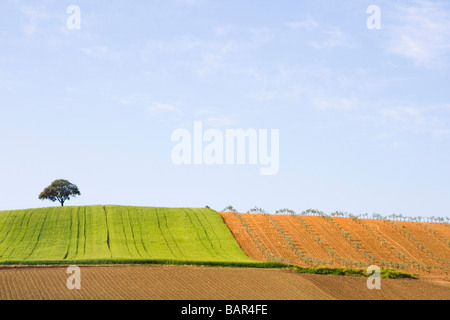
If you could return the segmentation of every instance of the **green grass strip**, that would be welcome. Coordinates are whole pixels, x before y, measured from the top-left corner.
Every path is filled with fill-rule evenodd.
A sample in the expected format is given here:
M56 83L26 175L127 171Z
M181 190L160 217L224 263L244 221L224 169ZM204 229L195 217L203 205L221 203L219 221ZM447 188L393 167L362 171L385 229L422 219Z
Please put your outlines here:
M305 267L293 266L292 268L299 273L315 274L326 275L349 276L367 277L371 275L366 274L366 269L344 268L322 267ZM401 271L389 269L380 269L381 278L398 279L416 279L416 276L413 274Z

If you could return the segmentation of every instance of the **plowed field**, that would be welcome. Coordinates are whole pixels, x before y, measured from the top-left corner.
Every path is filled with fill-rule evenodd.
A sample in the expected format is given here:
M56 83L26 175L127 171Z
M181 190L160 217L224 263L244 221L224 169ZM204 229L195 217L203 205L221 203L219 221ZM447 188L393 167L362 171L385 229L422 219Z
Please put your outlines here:
M291 270L269 269L175 266L81 266L81 290L69 290L66 285L68 276L65 267L6 267L0 269L0 299L5 300L114 300L279 300L377 299L450 299L450 287L420 280L395 280L383 279L381 290L368 290L366 284L366 278L298 274Z
M438 276L443 279L449 279L450 255L450 228L447 224L363 219L354 219L335 217L245 214L227 213L220 213L241 247L248 255L256 259L260 259L285 262L303 266L322 266L363 268L374 264L382 267L402 270L429 277Z

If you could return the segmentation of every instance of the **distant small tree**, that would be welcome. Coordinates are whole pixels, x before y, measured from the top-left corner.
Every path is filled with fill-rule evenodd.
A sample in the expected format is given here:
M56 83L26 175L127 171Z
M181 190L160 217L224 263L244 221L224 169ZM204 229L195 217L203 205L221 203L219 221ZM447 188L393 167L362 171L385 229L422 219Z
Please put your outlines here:
M253 213L268 214L268 212L261 208L259 208L255 206L255 207L247 211L247 213Z
M235 210L233 206L230 205L223 209L223 212L230 212L237 213L237 212L236 208Z
M70 200L70 197L74 197L81 194L77 186L69 182L70 181L59 179L61 180L55 180L51 185L44 189L44 191L39 195L39 199L44 200L51 200L52 202L59 201L62 207L64 205L65 201Z
M345 213L340 211L336 211L330 214L332 215L330 216L335 217L344 217L345 215Z
M319 210L315 209L308 209L304 211L303 210L302 215L321 216L323 216L327 215L323 212Z
M285 208L281 209L280 209L275 212L277 214L283 214L296 215L296 212L293 210Z

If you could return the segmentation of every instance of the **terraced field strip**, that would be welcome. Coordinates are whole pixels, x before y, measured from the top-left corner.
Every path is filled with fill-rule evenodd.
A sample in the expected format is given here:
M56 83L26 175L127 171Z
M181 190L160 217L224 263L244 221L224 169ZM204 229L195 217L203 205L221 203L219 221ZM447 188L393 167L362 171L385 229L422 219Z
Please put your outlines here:
M369 252L368 250L362 242L356 239L352 235L349 231L344 229L338 222L331 217L327 216L321 216L326 221L325 223L333 228L333 230L338 231L345 240L355 249L362 254L370 261L369 264L373 264L377 259L377 258L373 252ZM374 233L373 235L382 243L386 242L380 236ZM359 266L361 262L358 262Z
M380 264L381 260L387 261L391 261L401 263L406 263L409 261L405 258L404 258L394 245L387 241L383 237L379 237L376 230L368 230L363 226L351 219L337 217L332 219L335 221L345 230L351 235L353 239L358 241L363 246L364 250L370 253L376 257L375 264Z
M439 236L443 236L449 238L450 238L450 224L448 223L421 223L427 225L438 232Z
M258 264L259 262L247 256L241 249L219 214L213 210L202 208L162 208L111 206L91 206L87 207L60 207L0 212L0 264L25 263L32 264L41 262L50 263L75 262L116 263L121 261L132 262L171 261L216 263L241 263Z
M439 238L446 246L450 248L450 227L447 226L447 223L419 223L422 227L432 232L434 236Z
M278 231L268 219L268 218L261 214L242 214L242 216L249 225L256 235L261 242L264 247L275 256L284 258L286 263L299 263L300 259L295 253L282 236Z
M424 275L430 274L448 276L450 252L450 246L448 242L450 227L435 223L425 226L415 222L393 222L379 220L335 217L247 214L238 214L254 233L251 237L245 233L242 224L237 223L237 218L234 224L229 223L236 214L223 213L224 218L241 246L248 254L256 259L268 259L262 256L261 252L267 251L286 259L285 263L289 263L301 266L328 265L335 267L344 267L363 268L373 264L378 265L383 268L393 268ZM259 239L252 242L250 238Z
M260 250L252 237L245 228L235 213L229 212L219 212L227 226L229 227L233 235L239 244L241 248L248 256L253 258L257 260L268 260L264 254L264 251Z
M325 246L332 249L338 257L353 261L360 261L371 262L370 260L351 244L348 240L344 238L339 230L331 225L323 221L323 217L307 216L302 217L300 216L293 218L300 219L304 219L307 224L311 227L315 234L319 235L323 240L325 242Z
M437 261L439 263L444 263L448 266L450 259L450 247L441 242L439 238L436 235L421 227L418 223L414 222L396 221L398 222L393 222L395 226L395 229L412 241L423 251L424 251Z
M315 236L307 232L301 224L293 216L281 215L273 215L272 217L283 230L279 232L285 232L287 237L293 241L296 247L302 251L304 255L299 265L327 265L332 264L332 258L327 252L325 247L321 246L315 239Z
M400 233L393 225L385 221L372 220L371 224L375 226L380 233L386 238L395 246L400 250L404 251L407 255L418 261L426 266L436 266L437 264L436 260L424 251L419 248L416 243Z
M249 234L251 237L253 241L257 246L260 251L260 252L264 254L266 260L271 261L275 261L280 262L289 263L292 261L284 257L278 256L280 255L275 255L271 252L270 251L259 238L255 231L252 228L249 224L244 218L242 214L238 213L236 213L237 218L238 218L242 225Z

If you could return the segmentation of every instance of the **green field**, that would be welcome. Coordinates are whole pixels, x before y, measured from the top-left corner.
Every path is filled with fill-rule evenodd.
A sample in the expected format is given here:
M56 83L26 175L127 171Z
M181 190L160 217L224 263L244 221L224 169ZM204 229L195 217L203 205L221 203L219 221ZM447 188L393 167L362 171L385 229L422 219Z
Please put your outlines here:
M62 207L6 211L0 212L0 264L38 264L141 263L187 263L211 265L261 266L270 264L257 261L245 255L218 213L213 210L204 208L171 208L100 206Z

